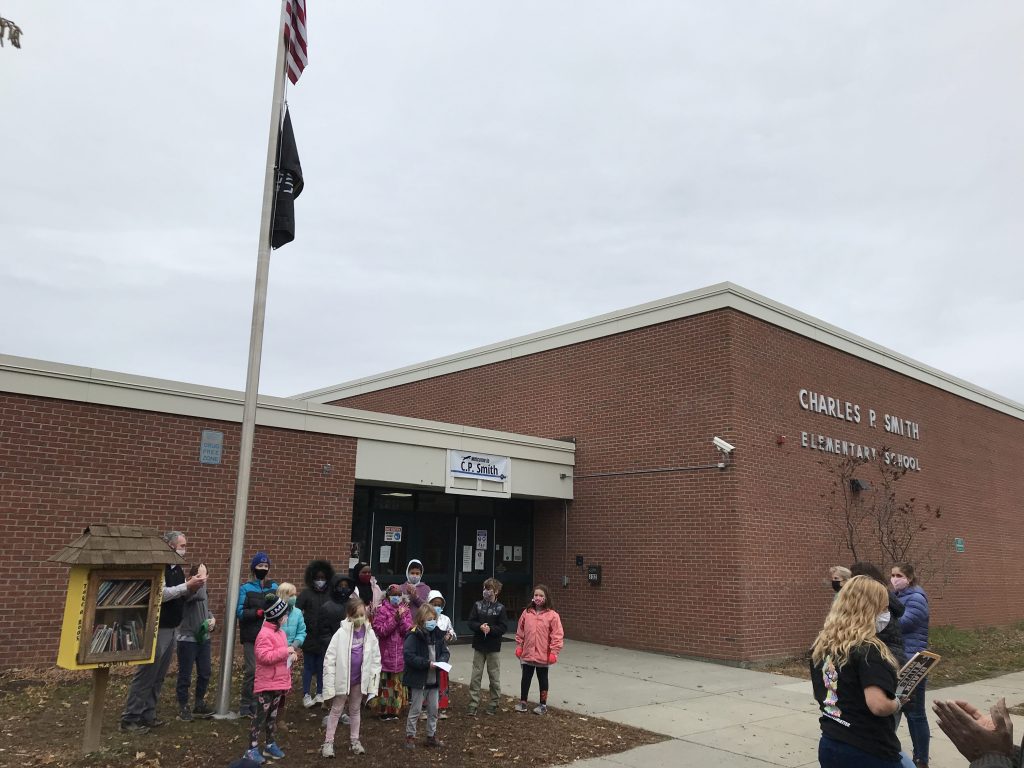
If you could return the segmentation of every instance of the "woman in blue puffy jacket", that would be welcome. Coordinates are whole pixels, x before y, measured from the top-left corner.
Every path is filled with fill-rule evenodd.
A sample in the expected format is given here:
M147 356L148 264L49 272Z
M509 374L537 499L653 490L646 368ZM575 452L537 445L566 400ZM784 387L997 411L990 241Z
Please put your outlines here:
M929 609L927 595L917 582L913 565L903 562L891 568L891 583L897 597L906 609L899 621L907 656L927 649L928 643ZM913 745L913 759L917 768L928 768L930 733L926 712L925 691L927 678L919 684L905 710L908 727Z

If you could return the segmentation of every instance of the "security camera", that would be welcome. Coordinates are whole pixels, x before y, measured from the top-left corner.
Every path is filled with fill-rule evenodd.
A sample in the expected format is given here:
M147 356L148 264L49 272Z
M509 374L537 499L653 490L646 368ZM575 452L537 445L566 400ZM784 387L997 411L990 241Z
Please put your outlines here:
M715 436L713 442L716 448L726 454L730 454L734 451L735 447L719 437Z

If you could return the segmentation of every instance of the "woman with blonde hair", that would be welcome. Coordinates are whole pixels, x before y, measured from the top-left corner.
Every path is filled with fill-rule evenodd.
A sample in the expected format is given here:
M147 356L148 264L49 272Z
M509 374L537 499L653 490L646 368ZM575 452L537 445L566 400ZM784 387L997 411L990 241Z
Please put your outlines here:
M819 763L822 768L897 768L901 765L900 748L893 716L902 707L903 701L896 699L897 663L891 652L877 636L880 623L887 620L888 596L886 588L868 576L857 576L848 580L837 595L824 624L811 649L811 672L814 695L820 706L821 739L819 743Z

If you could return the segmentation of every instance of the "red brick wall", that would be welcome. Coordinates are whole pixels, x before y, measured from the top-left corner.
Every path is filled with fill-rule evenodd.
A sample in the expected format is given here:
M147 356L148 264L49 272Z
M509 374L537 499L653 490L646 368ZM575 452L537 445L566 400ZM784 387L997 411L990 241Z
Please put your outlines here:
M68 568L44 561L79 536L89 523L140 524L184 531L189 541L189 561L209 564L211 606L219 619L223 614L237 471L239 424L0 393L0 583L9 597L0 608L0 667L33 663L52 663L56 656ZM256 434L244 565L255 550L267 550L273 562L271 576L301 585L305 562L316 556L347 565L352 509L356 441L350 438L262 428ZM199 464L200 433L205 428L224 432L224 452L221 465ZM321 470L328 463L334 470L325 477Z
M830 488L821 453L800 447L801 429L901 449L922 459L923 472L909 474L902 486L918 500L946 510L935 526L952 548L952 536L965 537L967 551L955 558L955 581L944 589L932 588L934 622L970 626L1023 620L1024 565L1014 541L1024 489L1024 422L732 310L723 310L337 401L341 405L550 437L577 437L577 474L716 462L709 440L717 434L738 446L728 471L575 480L575 499L569 506L568 554L564 552L562 504L549 504L537 514L535 577L554 587L570 637L710 658L753 661L806 650L830 604L826 567L850 560L822 522L822 494ZM887 435L880 426L853 425L801 409L796 395L801 388L815 389L884 412L899 414L921 423L921 441ZM589 587L572 562L576 553L604 566L602 587ZM562 573L570 575L569 589L559 588Z
M967 551L952 556L952 581L946 586L938 580L921 584L929 594L933 625L982 626L1024 620L1024 567L1017 542L1024 491L1024 422L750 317L735 312L739 443L737 453L745 578L748 588L744 645L752 657L778 655L805 647L818 628L832 596L823 586L828 564L849 564L850 555L821 523L822 492L832 486L821 459L835 457L801 447L801 431L820 433L918 457L923 470L906 474L900 485L901 498L914 497L920 509L926 504L942 507L942 518L928 522L929 530L952 551L954 537L964 537ZM858 404L865 410L860 425L805 411L799 404L798 393L803 387ZM886 411L920 422L920 441L885 432L881 422ZM869 427L866 408L878 411L878 425ZM780 435L786 438L785 445L776 445Z
M352 398L343 405L554 438L576 437L576 474L714 463L718 458L709 441L715 433L733 440L730 319L724 314L708 314L670 325L661 325ZM601 642L709 657L740 658L735 621L744 587L727 558L740 555L736 511L737 475L713 469L701 472L603 478L577 478L568 516L568 553L565 546L563 504L545 503L535 516L535 578L556 590L554 597L570 636ZM573 561L576 554L602 566L603 585L591 587ZM560 587L563 573L571 578L568 589ZM724 557L707 558L709 551Z

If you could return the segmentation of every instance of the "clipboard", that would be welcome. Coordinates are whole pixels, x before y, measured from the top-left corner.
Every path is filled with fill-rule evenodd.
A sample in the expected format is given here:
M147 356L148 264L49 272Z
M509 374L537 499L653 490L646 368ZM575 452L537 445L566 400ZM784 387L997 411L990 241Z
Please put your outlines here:
M896 691L896 698L909 696L920 683L941 659L940 655L927 651L922 651L917 653L898 671Z

